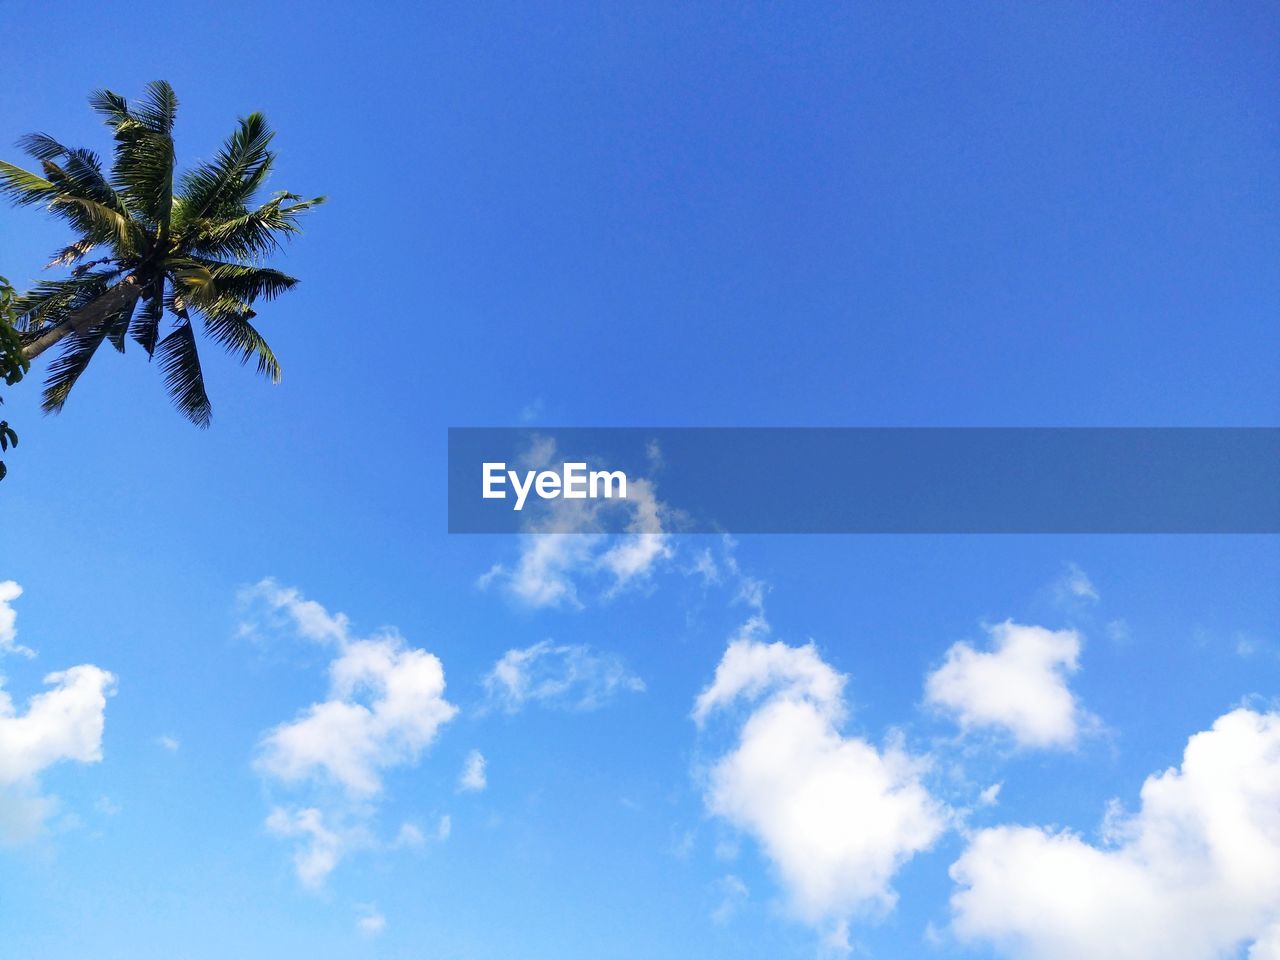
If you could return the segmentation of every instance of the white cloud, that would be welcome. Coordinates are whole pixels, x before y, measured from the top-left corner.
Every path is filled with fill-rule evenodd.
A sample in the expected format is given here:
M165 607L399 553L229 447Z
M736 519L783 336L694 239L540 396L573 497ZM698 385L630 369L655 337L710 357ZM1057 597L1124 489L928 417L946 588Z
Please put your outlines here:
M297 718L264 733L254 765L268 779L292 786L338 787L346 799L289 811L278 808L267 822L275 834L307 838L296 859L300 878L311 886L322 881L354 838L366 832L364 824L375 812L372 802L383 790L382 774L389 769L414 764L458 710L445 699L444 671L438 658L424 650L410 647L398 634L386 630L367 638L354 637L348 619L268 579L241 594L244 602L260 612L241 629L254 633L265 625L288 624L301 636L336 650L329 664L329 698L304 709ZM327 825L331 820L352 823L341 831Z
M352 795L371 796L382 790L381 773L385 769L415 762L422 750L434 740L441 726L454 717L458 709L444 699L444 674L439 659L423 650L408 647L397 637L349 641L330 665L330 699L309 707L295 720L278 726L263 737L257 764L260 770L290 784L321 775L339 783Z
M441 842L448 840L452 832L452 820L450 816L446 814L441 816L438 821L436 833L436 839Z
M1260 937L1251 946L1248 955L1248 960L1280 960L1280 922L1274 924Z
M387 923L385 916L377 909L376 905L365 905L361 910L361 914L357 920L357 928L360 933L366 936L373 937L382 934L385 930Z
M485 677L484 682L489 702L511 713L517 712L530 703L580 710L591 710L603 705L619 692L642 692L646 687L641 679L628 671L620 658L610 654L596 652L586 645L555 645L548 639L526 648L508 650Z
M43 681L50 689L31 697L24 713L19 713L7 693L0 689L0 785L10 785L32 781L45 768L64 760L92 763L100 761L106 699L113 692L114 676L93 665L78 665L67 670L46 675Z
M481 751L473 750L467 755L459 780L459 789L469 792L477 792L482 791L487 787L486 760Z
M497 563L476 581L481 590L497 583L521 603L537 608L550 607L583 608L579 586L604 578L601 594L606 600L646 580L661 562L675 555L669 534L664 532L662 518L665 507L659 502L651 480L629 476L626 500L554 500L525 506L529 533L521 538L521 554L513 569ZM541 436L521 459L528 469L557 468L555 440ZM629 514L623 534L607 535L603 531L613 526L607 520L622 510Z
M181 746L180 740L172 735L162 735L156 738L156 744L168 751L173 752L177 752Z
M986 627L993 649L984 653L963 642L952 645L942 666L926 678L926 701L957 719L963 729L994 728L1010 733L1018 744L1025 747L1068 747L1075 744L1082 728L1093 724L1095 720L1083 711L1068 686L1068 677L1077 671L1081 643L1079 634L1071 630L1056 631L1006 622Z
M753 619L744 629L744 634L729 645L717 667L712 684L700 693L695 703L694 718L701 725L715 708L726 706L740 696L753 701L769 690L776 697L808 701L824 712L832 713L831 718L835 723L842 719L843 709L842 695L845 678L823 661L812 643L802 647L791 647L781 642L765 643L756 641L760 629Z
M106 700L114 692L115 678L110 673L94 665L82 664L44 675L43 682L48 689L31 696L21 712L4 688L5 678L0 675L0 842L17 843L33 838L58 806L57 799L40 794L40 775L51 766L63 762L96 763L101 760ZM10 603L22 595L22 588L12 580L0 582L0 653L18 653L33 658L34 652L16 644L16 612Z
M16 612L11 603L21 596L23 591L20 585L11 580L0 581L0 654L19 654L29 658L34 656L34 651L16 643Z
M370 797L382 790L381 771L416 762L422 750L434 740L440 728L457 714L457 708L444 698L445 678L440 659L422 649L408 647L403 638L389 631L366 639L352 637L347 619L342 614L330 615L323 607L267 580L257 587L257 597L290 617L301 636L336 646L338 655L329 664L330 698L305 709L297 719L278 726L263 736L256 765L264 774L291 784L318 777L340 784L352 796Z
M1070 563L1054 585L1054 591L1058 600L1062 602L1085 602L1094 603L1100 599L1099 593L1087 574L1076 563Z
M776 868L794 913L827 933L828 943L841 949L847 948L847 926L854 916L884 914L896 903L891 878L908 859L931 846L944 828L946 814L920 781L927 763L893 742L881 750L865 740L840 733L845 678L823 661L813 646L791 647L746 636L731 643L717 669L714 681L697 699L693 716L702 726L712 714L742 700L755 706L741 726L736 745L711 766L703 798L709 811L755 837Z
M659 561L669 559L674 554L669 535L664 533L660 516L661 508L652 485L648 480L638 478L629 482L628 503L632 508L633 516L627 528L627 534L621 537L599 557L598 565L612 575L612 584L608 593L614 594L624 589L630 584L647 576Z
M420 848L425 845L426 840L420 828L413 823L405 822L401 826L396 838L394 845L400 847Z
M1105 626L1106 634L1109 640L1118 645L1129 644L1132 640L1132 631L1127 621L1120 619L1116 619L1108 622Z
M988 807L996 805L999 800L999 796L1003 786L1003 782L996 782L984 789L979 795L978 802L981 807Z
M1141 810L1129 817L1109 811L1104 830L1108 844L1096 847L1072 832L1008 825L978 831L950 872L960 889L952 897L953 929L963 941L988 941L1005 955L1025 960L1209 960L1233 956L1252 939L1251 960L1275 959L1280 922L1280 714L1241 709L1228 714L1189 740L1180 767L1149 777L1141 789Z
M718 584L721 578L720 570L715 560L712 550L704 547L696 556L693 563L687 570L688 574L700 576L703 584L707 586Z
M272 809L266 821L267 830L278 836L303 839L303 843L295 850L294 861L297 874L302 883L313 888L321 886L343 856L353 845L350 840L326 825L324 813L320 809L313 807L292 810L278 807Z
M511 595L531 607L582 607L574 578L575 572L593 565L599 540L597 535L570 533L542 533L523 537L520 558L515 569L509 572L500 564L495 565L476 582L483 589L496 580L504 584Z
M749 890L745 883L738 877L732 874L726 874L718 885L720 893L720 900L716 908L712 911L711 918L714 923L722 926L728 923L749 898Z
M544 407L544 403L542 397L537 397L524 405L520 410L518 415L521 423L531 423L539 419L542 415Z

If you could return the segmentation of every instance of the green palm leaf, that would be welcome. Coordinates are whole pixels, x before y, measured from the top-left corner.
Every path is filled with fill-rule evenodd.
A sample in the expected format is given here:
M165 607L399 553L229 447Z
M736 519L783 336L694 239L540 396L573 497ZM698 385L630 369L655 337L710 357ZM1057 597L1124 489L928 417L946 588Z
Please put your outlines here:
M181 413L201 428L207 428L211 420L212 408L205 389L203 373L193 330L189 321L185 321L156 345L156 351L160 357L160 366L165 378L165 386L171 398Z
M93 356L107 335L110 323L104 322L84 334L73 334L66 338L62 354L50 364L42 398L42 408L45 412L54 413L61 411L73 386L88 366Z
M0 193L16 205L31 205L50 202L58 196L58 190L51 182L24 169L4 161L0 161Z
M282 245L282 237L301 232L296 222L302 213L325 202L325 198L320 196L306 201L294 194L280 193L254 210L220 223L203 225L203 230L187 239L190 249L197 254L213 258L232 257L244 260L257 260L279 251Z
M112 170L112 183L130 208L137 210L150 224L162 230L168 230L172 210L174 159L172 128L177 106L176 96L166 82L150 83L138 107L132 111L124 97L109 91L99 91L91 97L91 104L105 119L114 132L116 146Z
M131 336L146 352L149 358L154 354L158 337L159 327L164 311L164 299L162 294L156 293L144 302L132 326Z
M242 313L227 311L211 315L206 313L202 314L206 332L234 356L238 356L242 364L247 364L251 359L256 361L256 369L259 374L268 377L272 383L280 383L282 373L277 359L266 341L250 322L254 314L252 310Z
M228 139L215 159L192 170L183 179L180 194L183 221L192 222L208 219L221 219L241 213L268 175L274 160L274 154L268 149L274 135L261 113L253 113L239 121L238 129Z

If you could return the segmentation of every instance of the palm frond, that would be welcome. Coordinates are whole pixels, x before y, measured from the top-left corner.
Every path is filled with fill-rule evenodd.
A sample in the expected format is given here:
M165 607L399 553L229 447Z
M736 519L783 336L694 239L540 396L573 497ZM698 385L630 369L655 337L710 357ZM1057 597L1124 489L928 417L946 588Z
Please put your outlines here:
M58 195L49 203L49 211L65 220L82 236L92 238L95 242L111 244L120 256L130 256L138 252L145 242L145 236L136 221L120 211L95 200L59 191Z
M46 204L51 212L65 220L82 235L92 237L98 242L120 244L124 253L136 248L139 238L137 227L131 223L123 204L103 175L93 152L77 150L66 153L66 167L62 166L49 159L41 160L44 177L0 160L0 193L19 205Z
M135 311L137 301L133 300L113 316L107 318L103 324L107 338L119 353L125 353L125 344L124 339L129 331L131 322Z
M123 206L103 173L100 158L91 150L80 148L69 148L46 134L36 133L19 138L18 145L42 165L50 182L65 192L95 200L123 212Z
M258 260L279 250L282 245L282 237L301 232L297 222L302 213L325 202L324 196L304 200L296 194L281 192L254 210L219 223L203 223L200 230L184 237L184 245L188 251L199 256L216 258L231 257L243 260Z
M16 298L13 305L14 327L25 333L33 333L61 322L72 312L88 304L105 292L121 272L117 269L105 269L86 273L81 276L40 282L28 292Z
M181 413L201 428L207 428L211 420L211 405L205 390L204 379L192 326L189 321L183 323L161 341L156 348L168 393Z
M53 183L31 172L4 161L0 161L0 193L16 205L31 205L48 202L58 197L58 191Z
M127 100L122 96L106 89L100 89L90 94L89 101L91 108L103 117L106 124L114 129L130 119Z
M45 266L46 269L58 266L70 265L76 263L93 250L98 241L92 236L86 236L59 250Z
M269 302L297 285L298 279L271 268L223 261L201 257L193 257L190 261L207 269L212 277L214 289L218 296L225 296L250 305L261 299Z
M17 142L18 147L32 157L40 161L56 159L68 152L68 148L51 136L41 133L32 133L19 138Z
M165 81L151 81L146 86L144 96L132 109L132 115L150 131L165 137L171 136L178 107L178 100L172 86Z
M174 148L171 132L177 104L171 88L163 82L151 83L138 109L131 111L125 98L110 91L98 91L90 97L90 105L104 117L107 124L113 129L116 145L112 168L112 184L130 208L134 209L159 229L168 230L172 211Z
M237 130L229 137L214 160L199 165L184 176L180 192L182 217L185 222L207 219L224 219L247 205L270 171L275 156L268 148L275 135L261 113L254 113L240 119Z
M158 337L159 327L164 311L164 296L157 292L144 302L131 328L131 336L146 352L149 358L154 354Z
M250 322L255 313L241 304L239 311L227 303L224 308L211 312L201 309L206 332L232 355L238 355L242 364L246 364L252 359L256 359L256 369L259 374L269 377L272 383L279 383L281 378L280 366L268 343Z
M71 334L64 339L62 353L50 364L42 397L42 409L48 413L56 413L61 411L73 386L87 367L98 348L106 337L112 321L107 320L82 334Z

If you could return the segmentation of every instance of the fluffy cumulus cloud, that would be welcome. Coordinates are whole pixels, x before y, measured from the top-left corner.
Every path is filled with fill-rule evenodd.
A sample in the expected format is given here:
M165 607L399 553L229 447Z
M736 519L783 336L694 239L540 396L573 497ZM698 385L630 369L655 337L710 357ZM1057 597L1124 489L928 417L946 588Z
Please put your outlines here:
M1227 714L1188 741L1180 767L1149 777L1142 788L1140 809L1131 816L1112 810L1104 823L1104 844L1096 845L1071 832L1018 825L979 830L950 871L959 888L952 899L954 931L963 940L989 942L1006 956L1027 960L1209 960L1236 956L1247 947L1250 960L1277 960L1280 943L1280 714L1241 709Z
M529 534L523 538L520 555L514 565L497 564L477 580L482 589L496 584L518 601L528 606L581 608L584 583L598 584L601 595L606 599L647 580L660 563L674 556L670 535L664 532L662 518L665 508L657 498L653 483L644 477L628 477L627 499L566 500L559 499L525 505ZM521 466L527 469L560 468L554 441L544 437L529 450ZM602 530L625 528L623 533L608 536ZM625 524L614 518L622 512Z
M0 784L11 785L29 781L49 766L64 760L92 763L100 761L106 699L112 691L114 680L111 674L94 665L80 665L44 676L43 683L50 688L30 698L25 711L19 712L6 692L0 689Z
M1248 960L1280 960L1280 922L1276 922L1251 945L1248 954Z
M951 646L941 667L926 677L926 699L929 704L955 717L963 729L991 729L1004 731L1023 747L1069 747L1075 744L1081 732L1096 722L1082 710L1067 681L1077 671L1081 645L1080 635L1072 630L1055 631L1008 621L987 627L991 649L983 651L963 642Z
M346 645L330 665L330 698L307 707L297 719L280 725L263 737L258 768L279 780L294 783L314 777L326 777L355 795L370 796L382 790L381 771L413 762L435 738L440 727L454 716L458 709L444 698L444 675L439 659L423 650L407 648L399 637L354 641Z
M445 697L444 671L438 658L424 650L411 647L397 633L384 631L369 637L355 637L346 616L331 613L293 590L266 579L241 596L251 615L244 625L245 632L257 632L265 625L283 622L303 637L331 648L334 654L328 668L329 697L302 710L298 716L264 733L254 764L269 781L295 787L316 787L327 797L336 792L345 802L328 807L275 808L266 824L273 833L298 838L302 844L295 860L300 878L311 886L323 881L344 852L364 842L373 801L382 791L385 770L415 764L442 728L458 711Z
M533 704L579 710L591 710L603 706L620 692L641 692L646 689L643 681L628 670L620 658L614 655L595 651L586 645L557 645L548 639L528 647L508 650L483 679L489 704L512 714L528 705Z
M897 902L891 880L909 858L930 847L945 827L946 812L921 782L928 763L894 742L880 748L863 739L843 734L845 677L824 661L812 645L797 647L763 641L759 622L729 645L710 684L697 699L693 716L700 725L740 704L747 709L734 745L710 766L703 798L709 811L756 838L775 867L794 913L827 933L829 943L847 947L848 924L855 916L882 916Z
M102 742L107 698L114 691L114 676L97 666L84 664L44 675L43 682L47 689L30 697L22 711L3 687L6 679L0 675L0 841L17 842L34 836L57 803L53 798L41 795L39 777L47 768L62 762L96 763L102 759ZM0 653L20 653L26 657L34 657L34 652L16 645L16 616L10 603L22 594L21 588L11 581L0 582Z

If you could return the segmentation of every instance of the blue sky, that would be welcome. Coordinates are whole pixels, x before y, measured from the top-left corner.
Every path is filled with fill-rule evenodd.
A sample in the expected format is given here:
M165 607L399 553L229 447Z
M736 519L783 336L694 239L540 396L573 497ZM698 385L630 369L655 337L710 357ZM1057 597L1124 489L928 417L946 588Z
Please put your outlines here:
M379 5L217 6L68 5L7 11L0 144L34 130L106 150L84 97L101 85L129 94L162 77L180 94L179 160L208 157L240 114L261 108L280 131L277 187L331 196L284 259L304 283L261 317L286 373L278 388L209 355L214 427L200 433L167 408L159 375L136 355L102 354L58 418L39 416L35 381L6 392L5 412L23 436L1 491L0 581L19 583L14 636L0 630L0 671L17 717L48 674L90 664L114 676L114 694L94 708L95 675L60 682L88 704L84 739L0 767L0 824L28 823L0 852L0 932L24 956L122 958L814 957L849 947L875 957L1105 956L1080 930L1103 930L1117 956L1174 955L1069 893L1118 885L1150 895L1127 911L1145 931L1166 925L1187 957L1242 956L1280 923L1280 826L1257 812L1279 795L1280 547L1263 537L849 537L669 538L636 576L610 574L598 543L552 565L577 600L530 604L515 576L527 542L445 535L445 428L464 425L1275 425L1280 408L1277 364L1280 22L1266 5L989 6L959 14L950 6ZM364 757L378 790L330 762L290 767L269 738L319 702L356 700L327 682L329 665L378 649L397 672L438 659L445 685L425 728L383 709ZM859 852L855 797L827 812L831 862L806 854L793 790L860 751L921 794L896 836L884 858ZM1033 625L1017 677L1050 684L1030 712L982 698L955 664L1001 651L986 625ZM1249 795L1225 820L1259 829L1249 901L1237 874L1196 861L1209 795L1231 798ZM65 234L35 210L0 212L0 271L24 287ZM759 782L733 765L784 708L795 708L814 750ZM325 817L337 863L310 885L293 862L306 837L281 835L303 809ZM1035 917L1048 916L1028 876L1062 878L1059 926L983 907L1022 892ZM351 620L341 631L298 631L291 590ZM733 688L732 639L769 661L755 688ZM518 696L493 671L503 661L538 671ZM471 751L485 757L484 789L459 787ZM699 694L719 689L702 724L693 717ZM1035 712L1067 691L1067 712Z

